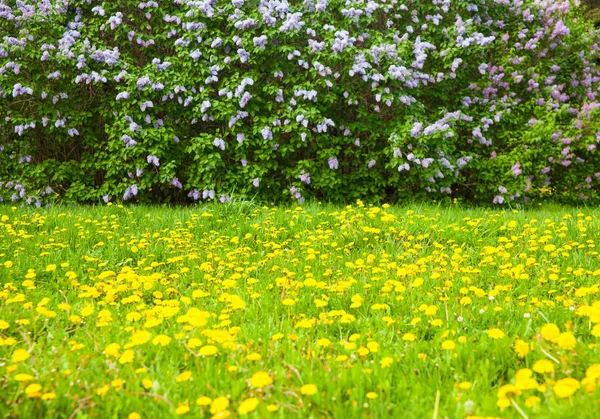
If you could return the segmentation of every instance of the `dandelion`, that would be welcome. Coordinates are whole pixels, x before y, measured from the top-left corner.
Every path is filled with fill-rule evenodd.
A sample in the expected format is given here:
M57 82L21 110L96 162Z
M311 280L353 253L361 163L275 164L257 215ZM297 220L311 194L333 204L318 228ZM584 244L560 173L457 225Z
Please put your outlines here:
M441 346L443 350L451 350L455 349L456 345L452 340L447 340L443 342Z
M251 385L256 388L263 388L269 386L274 382L268 373L263 371L259 371L259 372L254 373L250 379L250 385Z
M487 331L487 335L492 339L496 339L495 340L504 338L505 337L505 333L501 330L496 328L492 328Z
M540 360L536 361L532 368L533 370L534 371L541 374L552 373L554 372L554 367L550 360Z
M237 410L240 415L246 414L251 412L255 410L259 403L258 399L254 398L248 398L241 403Z
M12 357L11 359L13 363L18 363L22 362L26 360L30 357L30 355L27 350L23 349L18 349L13 352Z
M230 403L229 401L230 400L225 397L219 397L215 399L214 399L211 404L210 411L211 414L216 414L225 411L228 407Z
M550 323L543 326L540 332L541 336L546 340L550 341L551 342L556 342L560 334L560 330L559 329L555 324L551 323Z
M310 396L316 394L318 390L317 391L317 386L313 384L304 384L300 389L300 393L304 395Z
M560 398L567 398L573 395L580 387L580 382L572 378L565 378L560 380L559 380L554 384L553 389L554 393Z

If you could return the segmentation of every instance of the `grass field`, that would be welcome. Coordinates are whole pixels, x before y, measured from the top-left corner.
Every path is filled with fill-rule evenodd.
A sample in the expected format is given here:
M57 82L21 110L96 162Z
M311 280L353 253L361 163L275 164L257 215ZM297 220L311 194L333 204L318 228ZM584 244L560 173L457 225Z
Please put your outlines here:
M315 206L284 209L241 204L170 208L105 206L100 208L68 207L40 210L0 207L0 416L27 418L158 418L176 416L224 418L228 416L285 417L462 418L466 417L597 418L600 411L600 358L597 343L600 336L600 303L598 297L600 270L600 210L550 207L526 211L500 211L451 207L368 207L358 203L349 207Z

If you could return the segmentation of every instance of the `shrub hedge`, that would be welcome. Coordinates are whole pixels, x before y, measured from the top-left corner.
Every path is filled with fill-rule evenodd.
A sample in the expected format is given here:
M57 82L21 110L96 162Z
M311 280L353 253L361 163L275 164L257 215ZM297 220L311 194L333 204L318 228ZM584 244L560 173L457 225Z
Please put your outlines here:
M117 200L174 202L254 196L266 201L317 199L342 202L358 199L396 201L408 196L448 196L498 203L550 195L563 201L599 200L600 164L596 147L599 141L597 98L599 83L597 33L568 0L471 1L453 0L311 0L297 1L255 0L89 1L49 0L33 2L0 0L0 196L6 200L39 205L54 198L80 202Z

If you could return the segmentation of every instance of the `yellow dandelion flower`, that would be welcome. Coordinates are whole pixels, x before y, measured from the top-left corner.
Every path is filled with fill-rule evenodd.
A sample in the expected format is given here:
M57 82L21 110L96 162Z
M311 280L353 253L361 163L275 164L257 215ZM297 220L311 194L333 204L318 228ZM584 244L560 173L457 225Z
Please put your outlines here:
M456 345L453 340L447 340L443 342L441 346L443 350L451 350L455 349Z
M540 333L544 339L552 342L556 342L560 334L560 330L556 324L550 323L545 325L541 329Z
M532 368L535 372L542 374L549 373L553 373L554 371L554 367L551 361L544 359L545 360L540 360L536 361Z
M567 350L571 350L575 348L577 342L575 337L572 333L568 332L564 332L559 335L556 341L560 348Z
M237 410L240 415L246 414L255 410L259 403L258 399L254 398L248 398L241 403Z
M519 339L515 342L514 349L517 354L519 358L523 358L528 354L530 349L528 343L520 339Z
M135 353L132 349L128 349L121 355L119 359L119 363L123 365L124 364L133 363Z
M162 334L159 335L157 335L152 341L152 345L159 345L163 347L167 346L172 340L172 338L166 335Z
M131 339L131 343L134 345L141 345L146 343L149 342L152 336L150 332L143 330L141 331L137 331L133 333Z
M312 384L304 384L300 389L301 394L309 396L316 394L318 390L316 385Z
M189 405L186 400L186 403L179 403L177 408L175 409L175 413L179 415L182 415L187 413L191 410L190 409Z
M567 398L573 395L580 387L580 383L576 379L570 378L566 378L559 380L554 384L553 389L554 393L560 398Z
M211 345L206 345L200 349L199 354L203 356L211 356L217 354L218 350L219 349L215 346Z
M192 377L192 372L190 371L184 371L175 378L176 382L180 383L188 380Z
M29 385L25 388L25 392L28 397L31 398L37 397L41 397L41 395L40 391L43 387L39 384L35 383Z
M228 398L224 397L219 397L215 399L214 399L211 404L210 411L211 414L216 414L226 410L228 407L230 403Z
M472 388L472 383L467 381L457 384L459 388L464 390L468 390Z
M116 343L111 343L105 348L104 352L106 357L120 357L121 354L119 353L120 345Z
M196 404L200 406L207 406L211 405L212 401L212 399L208 397L204 396L200 396L196 401Z
M110 388L109 385L105 385L96 390L96 394L100 396L103 396L107 394Z
M486 332L489 338L497 340L505 337L505 333L501 330L496 328L491 328Z
M22 362L26 360L30 357L30 355L26 349L18 349L13 352L12 357L12 362L14 363L18 363Z
M393 358L389 357L386 357L381 360L381 368L386 368L393 364Z
M268 386L272 384L273 382L272 378L270 376L267 372L263 371L259 371L259 372L254 373L250 379L250 383L253 387L258 388L263 388Z
M525 405L530 408L532 408L539 404L541 400L539 397L535 396L529 396L525 401Z

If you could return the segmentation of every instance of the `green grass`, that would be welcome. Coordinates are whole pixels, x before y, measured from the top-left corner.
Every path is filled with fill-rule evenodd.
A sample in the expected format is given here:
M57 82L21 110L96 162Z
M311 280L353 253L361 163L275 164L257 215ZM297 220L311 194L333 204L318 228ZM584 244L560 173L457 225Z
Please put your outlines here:
M300 208L263 207L250 203L188 207L58 207L46 210L18 209L0 205L0 415L25 418L50 417L170 417L182 413L188 417L237 416L242 401L253 397L258 403L249 417L466 417L471 416L569 418L596 417L600 400L593 364L600 363L594 327L600 320L600 303L596 304L599 283L600 209L543 206L536 210L518 211L439 206L381 207L310 205ZM527 388L514 374L542 360L550 360L554 373L531 372L536 388ZM252 377L263 370L273 382L263 388ZM227 397L228 409L198 403ZM562 336L540 331L547 323L557 324ZM519 338L530 351L520 358L514 348ZM509 391L508 383L522 388L499 399L498 390ZM154 343L159 334L172 339L166 347ZM316 394L303 394L303 385L315 384ZM505 335L495 340L487 333L498 328ZM579 388L569 395L573 382L565 378L576 378ZM182 381L175 378L189 370L192 378ZM444 341L453 341L454 349L441 349ZM202 355L215 346L217 354Z

